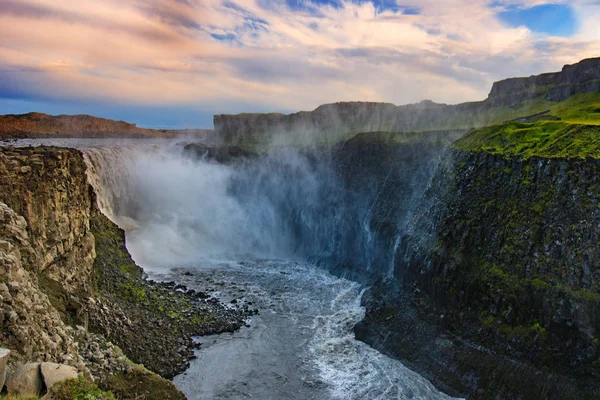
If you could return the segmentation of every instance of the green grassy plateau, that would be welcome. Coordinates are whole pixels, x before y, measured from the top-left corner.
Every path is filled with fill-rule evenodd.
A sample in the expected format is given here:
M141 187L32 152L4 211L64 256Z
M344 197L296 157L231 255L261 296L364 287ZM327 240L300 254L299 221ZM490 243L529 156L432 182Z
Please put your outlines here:
M562 102L551 102L540 100L532 102L530 110L535 113L529 117L521 117L515 120L471 131L452 145L455 150L470 152L484 152L507 156L520 156L527 158L536 156L550 158L554 157L565 158L600 158L600 91L586 93L579 93Z

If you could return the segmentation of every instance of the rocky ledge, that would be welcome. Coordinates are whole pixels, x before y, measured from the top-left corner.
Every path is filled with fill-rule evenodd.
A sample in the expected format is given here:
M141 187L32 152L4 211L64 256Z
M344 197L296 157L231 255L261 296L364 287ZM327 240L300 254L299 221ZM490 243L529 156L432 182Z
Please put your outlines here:
M84 376L92 377L100 389L110 390L120 399L180 399L184 396L166 379L184 370L193 356L194 343L191 336L234 330L243 323L244 313L231 310L173 284L160 284L148 281L126 250L124 232L99 212L93 188L87 182L83 155L77 150L46 147L32 148L0 148L0 319L3 328L0 332L0 345L13 351L7 365L11 370L30 362L53 362L71 366Z

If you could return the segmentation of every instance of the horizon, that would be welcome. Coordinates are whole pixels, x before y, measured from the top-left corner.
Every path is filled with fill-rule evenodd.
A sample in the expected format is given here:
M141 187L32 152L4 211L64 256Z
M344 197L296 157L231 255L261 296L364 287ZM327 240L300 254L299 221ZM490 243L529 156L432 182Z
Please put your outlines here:
M150 4L137 1L91 1L84 4L71 0L56 4L48 0L4 0L0 7L0 114L20 114L38 112L54 115L83 114L133 123L140 127L159 129L212 129L213 114L281 112L287 114L316 108L323 104L351 101L385 102L397 105L412 104L428 99L444 105L485 99L494 81L561 70L562 66L600 55L599 4L597 0L555 1L480 1L452 0L439 5L433 0L354 0L236 0L158 0Z

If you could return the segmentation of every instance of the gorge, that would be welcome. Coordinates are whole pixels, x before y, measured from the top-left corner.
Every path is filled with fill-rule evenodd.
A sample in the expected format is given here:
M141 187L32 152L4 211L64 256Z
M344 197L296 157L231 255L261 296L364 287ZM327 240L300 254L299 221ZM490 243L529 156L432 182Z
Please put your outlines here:
M486 101L450 106L426 102L408 106L371 103L336 103L308 113L215 115L215 134L193 142L185 138L141 140L65 139L20 139L1 149L2 257L3 346L13 350L15 365L30 360L62 361L67 355L80 370L92 374L102 389L115 391L120 398L136 398L139 388L124 387L132 373L144 377L151 389L146 398L181 398L174 385L150 371L170 379L189 398L440 398L594 398L599 394L600 323L598 177L600 146L600 59L589 59L552 74L497 82ZM235 332L199 338L201 345L190 365L195 336ZM51 317L39 320L30 309Z

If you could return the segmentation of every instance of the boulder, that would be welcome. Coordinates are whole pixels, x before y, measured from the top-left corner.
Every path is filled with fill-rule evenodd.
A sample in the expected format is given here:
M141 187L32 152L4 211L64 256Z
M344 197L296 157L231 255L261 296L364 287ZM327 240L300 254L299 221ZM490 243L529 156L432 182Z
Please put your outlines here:
M10 350L4 348L0 348L0 392L4 386L6 375L6 365L10 354Z
M15 371L15 373L10 376L6 385L8 394L10 395L33 396L39 396L43 386L42 378L40 372L40 363L27 363Z
M49 389L57 383L69 379L74 379L78 377L78 372L77 368L67 365L48 362L42 362L40 369L43 381L47 389Z

